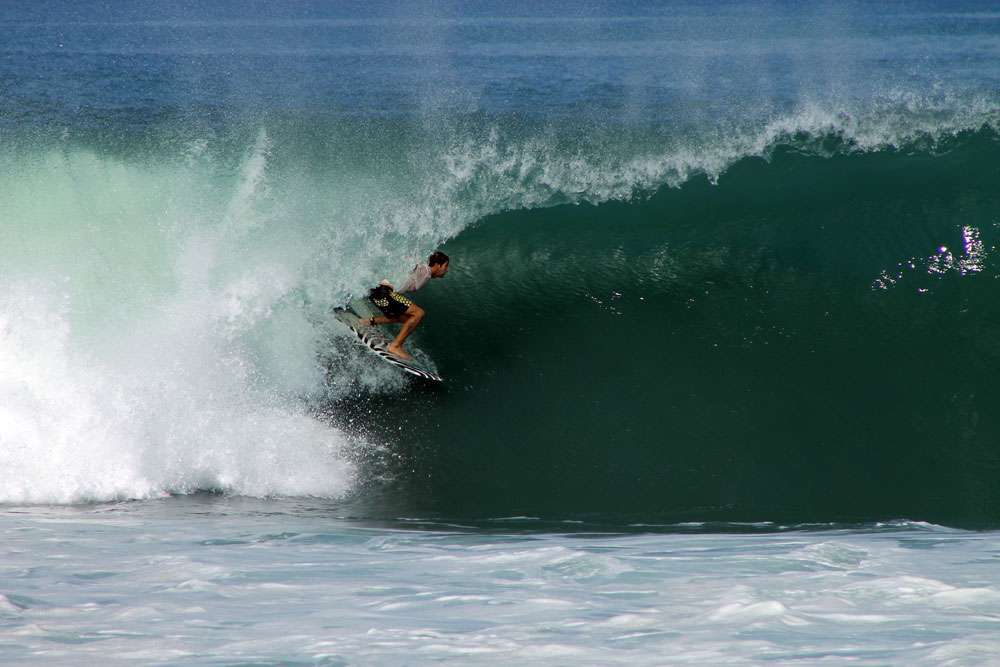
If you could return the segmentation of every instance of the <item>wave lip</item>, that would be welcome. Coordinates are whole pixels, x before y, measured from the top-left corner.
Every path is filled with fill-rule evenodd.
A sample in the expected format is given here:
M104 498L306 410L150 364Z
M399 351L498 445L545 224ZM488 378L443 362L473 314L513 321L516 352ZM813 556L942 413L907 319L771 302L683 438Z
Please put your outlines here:
M741 122L723 119L706 127L685 127L662 123L652 127L594 125L577 128L540 129L530 136L520 138L500 125L454 138L441 152L424 162L432 167L423 191L427 210L413 209L419 218L445 217L446 223L434 223L446 239L482 217L507 210L527 209L582 202L594 204L645 197L662 187L679 187L694 177L703 176L715 183L736 163L751 157L769 160L781 149L821 157L882 151L933 153L949 150L949 143L964 134L983 131L994 138L1000 130L1000 103L991 95L916 95L899 91L862 103L804 101L784 113L749 113Z

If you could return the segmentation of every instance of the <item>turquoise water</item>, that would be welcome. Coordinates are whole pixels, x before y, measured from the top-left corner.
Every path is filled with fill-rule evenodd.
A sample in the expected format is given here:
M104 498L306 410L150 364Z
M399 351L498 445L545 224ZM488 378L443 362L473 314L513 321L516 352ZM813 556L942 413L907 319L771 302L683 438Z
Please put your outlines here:
M462 4L114 3L8 7L0 17L0 299L0 644L11 661L77 664L98 654L151 664L387 664L442 661L594 664L745 661L977 664L996 650L987 626L996 614L997 582L989 570L1000 512L996 371L1000 148L998 15L987 3L780 3ZM446 383L420 385L365 353L329 313L382 278L398 278L438 247L454 258L449 276L413 296L429 313L412 342L433 357Z

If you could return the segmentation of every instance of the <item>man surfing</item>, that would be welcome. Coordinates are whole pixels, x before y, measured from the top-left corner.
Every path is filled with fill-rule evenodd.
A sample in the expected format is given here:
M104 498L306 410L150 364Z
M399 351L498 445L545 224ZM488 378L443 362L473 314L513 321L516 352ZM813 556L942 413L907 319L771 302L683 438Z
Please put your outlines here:
M416 265L398 292L391 284L384 280L369 292L369 299L384 315L359 320L363 324L371 326L393 323L402 325L398 335L386 348L389 353L405 360L409 360L413 357L403 349L403 343L424 318L425 311L400 292L412 292L422 288L432 279L444 277L448 273L449 257L444 253L436 250L428 259L427 265Z

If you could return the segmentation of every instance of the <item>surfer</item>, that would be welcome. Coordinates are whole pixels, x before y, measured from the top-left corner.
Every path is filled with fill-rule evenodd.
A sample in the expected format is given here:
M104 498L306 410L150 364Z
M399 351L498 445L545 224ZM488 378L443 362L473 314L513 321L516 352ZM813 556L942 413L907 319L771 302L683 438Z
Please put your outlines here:
M403 343L423 319L426 311L400 293L418 291L432 279L444 277L449 269L449 257L441 251L435 251L428 259L428 263L415 266L400 289L396 291L393 285L384 279L376 288L370 290L369 300L383 313L383 317L375 316L361 322L370 326L393 323L403 324L397 336L387 347L388 352L400 358L409 360L413 357L403 349Z

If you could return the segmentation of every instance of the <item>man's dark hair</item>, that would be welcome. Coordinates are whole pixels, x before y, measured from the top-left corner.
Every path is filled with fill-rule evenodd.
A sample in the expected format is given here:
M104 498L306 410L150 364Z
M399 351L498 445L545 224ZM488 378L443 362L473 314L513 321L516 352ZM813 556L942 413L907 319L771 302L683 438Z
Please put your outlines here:
M448 255L440 251L436 251L429 256L428 263L429 266L439 265L447 263L450 261Z

